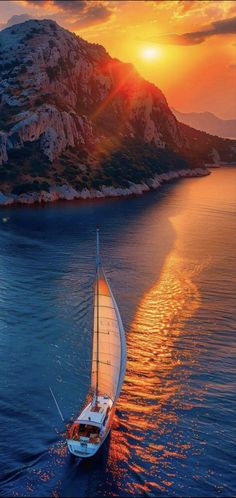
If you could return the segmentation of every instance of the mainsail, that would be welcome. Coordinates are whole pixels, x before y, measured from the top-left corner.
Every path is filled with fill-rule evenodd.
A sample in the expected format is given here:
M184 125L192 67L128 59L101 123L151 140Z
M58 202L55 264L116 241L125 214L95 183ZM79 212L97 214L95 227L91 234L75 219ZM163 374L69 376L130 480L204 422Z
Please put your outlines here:
M94 327L93 348L92 371L92 387L96 395L100 394L109 396L114 401L118 398L124 379L126 364L126 352L125 333L119 311L115 300L103 270L100 266L99 255L97 255L97 276L95 288L94 305Z

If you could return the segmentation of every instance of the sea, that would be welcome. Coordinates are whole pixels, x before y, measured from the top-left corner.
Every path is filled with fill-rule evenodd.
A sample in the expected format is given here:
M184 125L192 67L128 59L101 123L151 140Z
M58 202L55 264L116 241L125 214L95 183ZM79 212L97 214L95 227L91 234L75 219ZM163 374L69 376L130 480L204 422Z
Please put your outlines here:
M0 496L25 497L127 497L131 496L156 497L234 497L236 492L235 471L235 401L236 229L236 169L232 167L215 168L209 176L179 180L165 185L157 191L131 198L64 202L42 205L5 207L0 210ZM90 386L91 356L92 350L93 286L95 271L96 226L100 228L102 263L120 310L126 333L128 357L126 375L110 436L93 459L81 460L69 454L65 441L65 428L50 392L51 386L67 425L78 416Z

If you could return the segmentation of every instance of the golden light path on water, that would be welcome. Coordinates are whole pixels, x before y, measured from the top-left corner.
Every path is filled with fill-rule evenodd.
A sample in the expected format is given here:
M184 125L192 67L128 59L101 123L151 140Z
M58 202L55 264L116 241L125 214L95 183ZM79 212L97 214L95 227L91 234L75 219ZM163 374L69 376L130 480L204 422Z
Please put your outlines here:
M183 458L190 445L184 441L168 446L161 444L158 440L162 435L172 431L178 416L175 410L168 410L168 404L176 405L181 404L181 396L183 389L186 395L185 372L185 366L196 361L193 355L193 349L179 353L178 343L182 330L186 325L187 320L193 316L200 304L200 293L193 279L202 268L195 265L193 269L186 267L184 259L181 255L180 242L177 237L175 246L166 259L160 277L147 293L143 297L139 304L129 331L127 337L128 361L126 379L121 397L118 403L118 408L123 414L122 420L113 427L109 456L109 461L117 480L120 466L116 464L123 460L129 461L129 465L136 475L142 475L143 464L149 466L150 482L129 483L127 491L132 493L151 492L156 488L163 492L172 482L174 474L167 480L158 483L157 478L158 467L168 465L166 459L172 457ZM180 216L170 219L176 231L178 223L182 221ZM183 369L179 380L175 373L176 368Z

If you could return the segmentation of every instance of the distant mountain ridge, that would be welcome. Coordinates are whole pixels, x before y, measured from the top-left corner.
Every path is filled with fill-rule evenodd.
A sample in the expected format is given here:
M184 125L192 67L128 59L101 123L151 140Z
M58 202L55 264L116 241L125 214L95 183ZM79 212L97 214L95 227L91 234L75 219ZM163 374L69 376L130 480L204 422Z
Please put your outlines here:
M199 130L204 131L210 134L225 138L229 138L236 139L236 119L226 120L218 117L210 112L203 112L199 113L195 112L185 113L175 110L177 109L172 108L173 113L177 119L179 121L194 128Z
M65 186L79 192L106 187L129 189L133 185L139 185L149 181L157 175L164 175L170 172L190 170L194 168L204 168L205 163L224 161L234 162L236 146L232 141L211 136L178 122L168 105L165 96L156 86L141 78L132 65L123 63L116 59L112 59L102 46L89 43L50 20L30 20L7 28L0 32L0 190L6 194L19 195L32 192L49 191L53 188Z

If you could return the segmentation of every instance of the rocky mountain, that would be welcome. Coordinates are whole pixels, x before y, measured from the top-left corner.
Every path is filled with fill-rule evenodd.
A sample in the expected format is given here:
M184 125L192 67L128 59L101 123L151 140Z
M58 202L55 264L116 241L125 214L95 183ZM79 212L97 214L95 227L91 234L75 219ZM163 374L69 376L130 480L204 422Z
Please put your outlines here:
M98 191L109 187L128 189L134 185L146 184L155 177L171 171L188 171L194 168L204 167L205 163L224 161L232 162L235 158L235 144L229 140L220 139L192 129L178 121L170 109L164 95L157 87L141 78L132 66L111 58L102 46L89 43L50 20L30 20L7 28L0 32L0 180L2 193L15 196L31 192L51 191L61 187L70 188L76 193L94 189Z
M183 113L176 110L172 108L173 113L177 119L177 120L198 130L201 130L213 135L221 137L230 138L236 139L236 119L226 120L222 119L218 117L212 113L208 112L196 113L197 112L187 113Z

